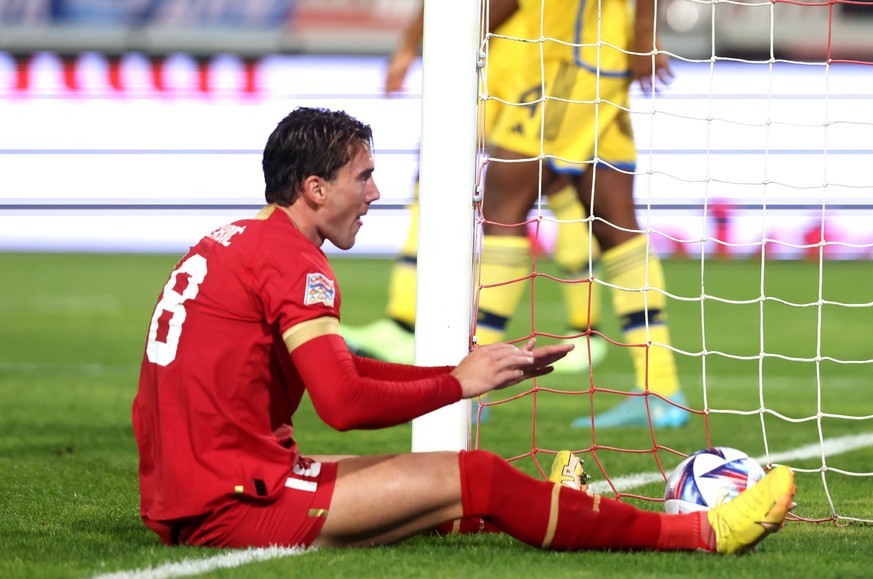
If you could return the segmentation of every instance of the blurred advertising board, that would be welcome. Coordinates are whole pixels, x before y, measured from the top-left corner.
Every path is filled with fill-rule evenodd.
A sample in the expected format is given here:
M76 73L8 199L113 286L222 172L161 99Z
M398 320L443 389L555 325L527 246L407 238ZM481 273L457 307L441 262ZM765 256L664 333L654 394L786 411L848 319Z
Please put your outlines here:
M207 55L225 52L253 56L282 52L359 53L387 53L393 46L403 28L417 10L418 0L129 0L122 2L115 0L0 0L0 50L21 53L48 50L66 53L94 50L112 53L139 51L156 54L178 51Z
M265 139L283 116L298 105L342 109L374 126L377 168L375 177L383 196L367 214L354 252L393 255L404 239L417 169L421 106L420 69L414 69L405 92L387 98L382 91L385 56L273 55L252 60L224 54L205 59L180 52L156 59L137 52L114 57L89 52L70 58L43 51L23 60L0 52L0 250L181 252L197 238L228 222L253 215L264 202L260 161ZM872 77L864 65L823 66L674 63L674 82L654 99L633 91L631 107L638 152L635 195L641 227L651 232L654 249L664 254L698 255L702 252L751 257L765 246L768 256L793 258L817 255L823 237L825 255L843 258L873 257L873 178L867 168L873 140ZM548 252L557 226L545 210L537 243Z

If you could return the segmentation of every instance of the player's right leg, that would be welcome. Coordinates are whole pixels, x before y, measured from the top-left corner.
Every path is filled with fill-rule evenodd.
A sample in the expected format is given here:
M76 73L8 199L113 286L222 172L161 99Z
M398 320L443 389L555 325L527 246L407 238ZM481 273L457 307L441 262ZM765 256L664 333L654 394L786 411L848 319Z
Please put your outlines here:
M528 477L495 455L482 451L472 451L459 454L463 513L465 517L483 517L500 530L532 546L556 550L702 550L711 552L736 553L749 549L767 534L779 530L792 503L795 490L792 473L786 468L775 469L753 487L723 507L714 515L706 511L676 515L642 510L623 502L568 488L560 484Z

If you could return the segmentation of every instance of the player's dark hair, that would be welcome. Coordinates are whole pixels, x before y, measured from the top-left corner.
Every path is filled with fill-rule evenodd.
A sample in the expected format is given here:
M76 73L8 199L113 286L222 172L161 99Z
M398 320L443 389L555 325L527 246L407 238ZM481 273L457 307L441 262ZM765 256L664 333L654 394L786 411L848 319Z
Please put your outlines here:
M355 152L362 146L372 148L372 131L370 127L342 111L302 107L294 110L281 121L268 139L264 150L262 164L266 186L265 195L267 202L287 206L293 203L307 178L314 175L331 182L335 178L338 170L349 162Z

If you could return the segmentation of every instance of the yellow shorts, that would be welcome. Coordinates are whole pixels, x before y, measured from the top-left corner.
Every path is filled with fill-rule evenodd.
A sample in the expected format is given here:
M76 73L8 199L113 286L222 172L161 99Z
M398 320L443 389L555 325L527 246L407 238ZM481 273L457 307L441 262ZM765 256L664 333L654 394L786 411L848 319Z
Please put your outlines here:
M634 170L636 155L629 112L627 54L622 50L630 41L629 16L626 3L621 0L602 0L600 14L596 3L547 1L541 17L539 2L523 3L518 15L523 15L527 29L520 32L519 37L531 39L544 38L543 42L518 43L508 51L516 63L516 72L502 79L504 99L512 104L504 104L485 137L491 145L508 149L527 156L545 155L551 167L560 172L582 173L594 158L625 170ZM536 102L543 96L543 87L546 93L543 102Z
M600 78L599 104L593 103L597 97L595 75L571 65L560 65L551 70L557 82L546 85L547 100L540 105L526 106L505 106L490 135L486 137L491 145L511 150L530 157L545 155L550 166L556 171L578 173L585 171L594 157L624 170L634 170L636 155L630 116L627 79ZM527 88L526 94L539 93L539 85ZM518 102L531 100L522 93Z
M484 128L486 136L492 132L499 117L504 108L502 102L511 100L514 85L523 69L520 65L526 54L526 47L521 41L507 38L492 37L488 42L485 74L482 78L481 93L493 98L480 102L481 107L480 114L484 115ZM524 38L527 27L522 12L518 11L498 29L494 34L514 38Z

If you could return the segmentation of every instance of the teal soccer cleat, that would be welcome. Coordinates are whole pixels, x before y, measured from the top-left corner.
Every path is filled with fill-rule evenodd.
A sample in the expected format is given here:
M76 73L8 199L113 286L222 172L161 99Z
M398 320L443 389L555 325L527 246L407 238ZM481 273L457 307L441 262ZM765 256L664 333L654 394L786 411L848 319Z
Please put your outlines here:
M599 429L606 429L628 427L648 427L650 413L652 426L657 429L671 429L683 427L689 422L690 413L682 408L672 405L687 406L687 402L681 391L669 397L667 402L654 395L648 396L648 410L646 404L646 395L631 396L609 410L595 416L594 421L594 426ZM587 415L574 420L570 426L577 428L591 428L591 420Z

